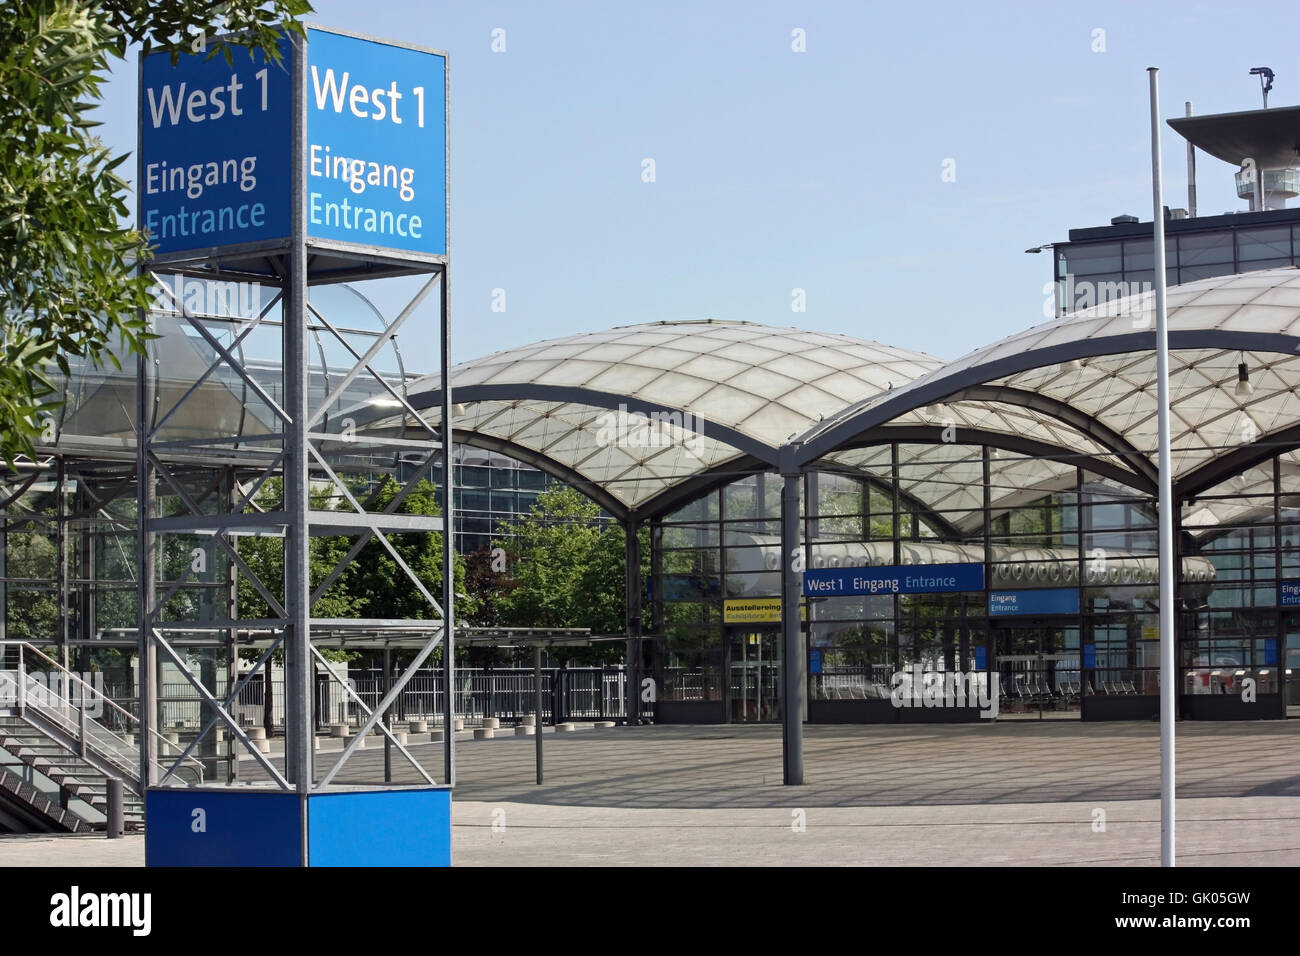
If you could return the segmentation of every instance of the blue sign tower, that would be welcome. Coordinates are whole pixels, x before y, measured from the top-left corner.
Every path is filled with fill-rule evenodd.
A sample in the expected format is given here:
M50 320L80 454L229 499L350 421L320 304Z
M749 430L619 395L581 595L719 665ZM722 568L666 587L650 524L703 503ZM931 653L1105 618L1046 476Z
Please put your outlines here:
M140 360L137 399L137 474L140 523L140 778L135 783L146 803L146 855L149 865L448 865L452 789L455 767L452 711L454 590L448 573L438 595L403 566L430 611L421 622L366 620L366 632L401 623L413 658L376 707L365 704L320 654L312 633L349 634L362 623L313 615L320 592L308 573L312 533L353 538L340 570L368 543L398 532L441 531L453 522L451 495L444 495L442 517L428 518L369 510L338 475L361 434L369 455L421 456L412 484L436 461L451 475L452 388L444 386L441 415L433 425L406 403L403 387L385 379L374 362L432 291L438 290L442 377L449 371L448 63L442 52L308 24L304 37L285 32L275 57L234 45L231 60L210 49L156 52L140 59L138 221L155 250L147 268L156 276L154 321L178 324L211 364L196 382L166 392L158 354ZM154 556L172 551L193 548L196 576L218 558L255 586L267 609L261 618L240 617L236 601L198 621L163 612L186 578L164 589ZM426 277L411 303L360 346L312 295L319 285L403 276ZM389 709L436 648L445 662L442 766L425 769L390 727ZM272 657L284 659L284 761L275 760L235 712L235 702L252 679L268 680ZM172 748L160 735L159 679L163 664L180 674L202 700L201 727L189 746ZM240 382L260 418L252 436L221 429L210 415L182 411L203 401L203 383L213 375ZM391 782L391 757L408 759L421 782L408 786L344 784L340 774L372 730L384 735L384 781ZM233 318L171 294L164 275L216 284L255 284L255 314ZM326 674L344 708L360 715L359 726L342 725L341 750L316 752L317 679ZM215 513L176 476L180 448L223 467L227 498ZM264 580L239 555L234 536L252 531L283 536L283 582ZM244 361L250 336L267 334L280 350L279 382ZM313 378L311 357L329 337L349 364ZM352 501L345 510L314 510L308 490L325 484ZM283 482L278 510L252 509L252 495L272 477ZM379 382L386 398L355 405L355 380ZM260 775L262 786L240 785L239 749ZM218 730L228 748L225 780L213 779ZM443 569L454 568L453 534L443 533ZM182 514L162 514L161 493L181 502ZM212 661L225 660L229 676L219 691ZM259 657L250 671L239 670L240 648Z

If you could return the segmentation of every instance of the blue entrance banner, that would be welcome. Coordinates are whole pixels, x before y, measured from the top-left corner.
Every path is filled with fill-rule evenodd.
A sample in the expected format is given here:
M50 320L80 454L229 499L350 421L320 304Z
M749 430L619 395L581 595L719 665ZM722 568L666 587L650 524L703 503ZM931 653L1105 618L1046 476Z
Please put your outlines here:
M141 61L139 178L140 224L148 233L158 255L285 239L291 235L292 121L293 91L289 42L280 43L281 64L270 63L260 51L234 50L231 65L221 55L208 60L206 53L182 54L174 67L167 51L154 52Z
M1091 669L1096 667L1096 645L1092 643L1087 643L1083 645L1082 664L1083 668Z
M1279 606L1290 607L1295 607L1300 606L1300 581L1283 581L1278 584L1279 592L1278 600Z
M995 591L989 593L989 616L1069 614L1078 614L1080 609L1078 590L1073 588L1059 588L1055 589L1030 589L1015 591Z
M984 588L984 566L978 563L965 564L946 564L812 569L804 572L803 593L808 596L835 596L877 594L943 593L977 591Z
M446 255L447 165L446 60L445 55L309 27L307 53L307 232L310 237L437 256Z
M234 48L232 65L206 51L182 53L173 66L169 50L144 56L140 66L138 191L140 223L160 257L282 246L294 236L291 212L295 164L305 172L305 226L308 239L318 245L437 258L447 256L447 57L442 53L308 25L304 67L298 71L291 41L280 41L280 63L270 62L262 52ZM305 125L304 155L294 155L293 132L297 121ZM295 88L302 93L302 113L295 113Z

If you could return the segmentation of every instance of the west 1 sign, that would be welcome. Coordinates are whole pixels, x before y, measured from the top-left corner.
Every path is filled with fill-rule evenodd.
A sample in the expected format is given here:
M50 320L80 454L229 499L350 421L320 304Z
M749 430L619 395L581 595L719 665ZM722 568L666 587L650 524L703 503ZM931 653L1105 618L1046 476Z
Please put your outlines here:
M809 569L803 573L803 591L806 596L817 597L876 594L948 593L983 590L984 584L984 566L978 563Z
M280 42L281 65L272 64L260 53L235 48L233 65L220 56L209 59L200 54L184 55L173 68L168 52L152 53L141 62L139 174L137 184L141 228L147 232L157 255L274 241L287 242L291 235L292 129L291 49L288 41Z
M307 235L312 238L440 256L446 254L447 192L446 55L318 29L307 30Z
M196 52L184 54L174 66L165 50L149 55L141 62L139 179L140 226L148 232L158 257L179 257L284 246L293 238L292 193L295 165L303 177L305 234L311 246L379 252L392 250L430 259L447 255L447 65L444 53L308 26L305 57L296 61L288 39L280 42L281 63L271 63L261 54L235 47L233 64ZM294 122L304 128L302 155L293 155ZM295 116L295 91L303 113Z

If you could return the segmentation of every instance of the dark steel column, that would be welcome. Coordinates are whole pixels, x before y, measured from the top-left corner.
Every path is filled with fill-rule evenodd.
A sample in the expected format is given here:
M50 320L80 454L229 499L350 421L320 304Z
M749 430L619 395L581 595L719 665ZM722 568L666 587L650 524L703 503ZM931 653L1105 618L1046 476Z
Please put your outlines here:
M443 524L442 544L443 586L441 596L444 628L443 653L445 690L444 699L444 784L455 786L454 692L455 649L454 632L455 623L454 610L454 491L453 446L454 432L451 369L451 330L448 270L444 265L440 285L440 380L442 388L441 416L442 432L442 467L444 487L442 496ZM448 253L451 240L448 236Z
M1277 675L1277 687L1281 706L1277 716L1285 718L1287 714L1287 685L1286 646L1287 642L1286 611L1279 603L1276 609L1276 624L1275 637L1277 650L1274 669ZM1282 529L1281 524L1281 463L1279 454L1275 454L1272 459L1273 471L1273 502L1274 582L1275 594L1278 589L1278 583L1283 577L1283 550L1281 544ZM1258 670L1258 662L1254 663Z
M640 723L641 621L642 613L640 555L637 519L632 515L625 524L625 557L626 679L626 705L627 725L634 725Z
M70 595L67 531L66 482L66 464L62 455L56 458L56 507L55 511L56 533L56 588L58 593L57 638L59 646L59 664L66 669L72 669L68 647Z
M543 696L541 663L542 655L542 649L540 643L534 645L534 719L536 782L540 786L543 782Z
M313 782L313 743L310 716L311 671L309 547L309 415L307 337L307 275L305 185L305 45L299 37L293 41L294 72L293 123L294 164L291 206L292 240L289 275L284 291L283 354L285 410L292 420L286 424L285 450L284 505L288 525L284 548L285 607L288 629L285 658L285 775L300 794L309 792Z
M387 644L383 651L383 692L385 696L391 691L393 684L393 673L391 651ZM392 740L384 734L384 783L392 783ZM382 719L385 726L391 730L393 726L390 707Z
M155 397L154 359L150 347L146 344L145 353L137 359L137 457L136 461L138 558L137 578L138 594L138 678L141 787L154 784L157 759L157 745L153 734L157 720L157 668L156 651L151 632L154 595L155 559L155 537L147 525L155 511L154 472L149 459L149 452Z
M235 621L238 617L238 585L237 570L234 562L227 557L226 562L227 581L226 610L227 621ZM239 656L236 630L232 627L227 632L227 693L234 689L239 680L238 664ZM238 746L235 736L228 727L222 727L226 737L227 783L234 783L238 776ZM225 512L233 514L238 500L238 488L235 470L228 466L225 470ZM238 553L239 536L231 536L229 544ZM239 703L238 699L232 701L232 713L238 713Z
M781 554L783 567L781 601L783 658L782 662L783 782L789 786L804 783L802 718L806 688L803 676L804 659L800 610L802 579L799 550L801 546L799 506L801 480L798 471L783 469L783 483L781 503Z

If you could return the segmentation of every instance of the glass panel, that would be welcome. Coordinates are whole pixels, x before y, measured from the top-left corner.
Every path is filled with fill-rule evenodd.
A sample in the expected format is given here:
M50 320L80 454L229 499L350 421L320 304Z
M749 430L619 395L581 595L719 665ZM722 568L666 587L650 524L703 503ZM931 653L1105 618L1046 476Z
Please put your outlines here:
M544 472L529 468L521 468L516 473L518 477L518 487L522 489L540 491L546 489L548 482L548 477Z
M1122 270L1121 245L1118 241L1078 245L1069 245L1062 248L1066 258L1067 272L1079 276L1085 275L1094 276L1104 273L1118 273Z
M1213 263L1233 263L1233 237L1230 231L1226 232L1179 236L1179 265L1185 272L1187 266L1201 266Z
M1261 260L1278 259L1285 263L1289 262L1291 254L1290 229L1285 226L1260 229L1242 230L1237 232L1238 258L1243 263Z
M1153 239L1130 239L1123 242L1123 261L1126 278L1130 280L1135 278L1133 274L1135 270L1144 270L1149 279L1154 266L1153 247ZM1176 237L1166 237L1166 267L1171 269L1177 265L1177 244Z
M774 628L757 629L734 629L729 632L727 644L729 657L728 706L730 719L735 722L773 721L779 718L779 631Z

